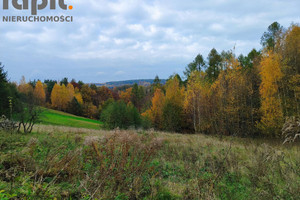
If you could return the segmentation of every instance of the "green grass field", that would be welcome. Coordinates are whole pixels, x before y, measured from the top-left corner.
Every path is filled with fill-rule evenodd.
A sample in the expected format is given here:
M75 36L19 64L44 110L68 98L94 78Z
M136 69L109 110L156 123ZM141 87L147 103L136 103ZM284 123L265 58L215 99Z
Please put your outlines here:
M41 124L52 125L56 125L72 127L80 128L99 129L102 123L99 121L86 118L77 116L59 111L43 108L43 112L41 118Z

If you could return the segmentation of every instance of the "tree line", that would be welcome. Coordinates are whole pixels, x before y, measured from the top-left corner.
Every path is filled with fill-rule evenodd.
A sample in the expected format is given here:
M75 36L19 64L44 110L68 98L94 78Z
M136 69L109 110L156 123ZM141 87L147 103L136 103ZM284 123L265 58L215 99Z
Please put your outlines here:
M300 113L300 28L298 24L293 24L285 30L279 23L273 22L261 38L262 49L258 50L254 49L247 55L236 56L234 50L224 51L220 53L214 48L209 52L206 60L202 54L198 54L192 62L186 66L183 79L177 74L170 76L165 85L161 84L158 76L156 76L153 84L147 87L138 85L117 87L110 89L104 86L98 87L93 84L85 84L81 81L70 80L70 83L66 77L60 81L53 80L35 81L26 82L24 76L19 84L8 82L3 67L1 68L0 79L1 94L0 101L1 114L8 114L8 96L18 99L32 99L35 104L71 113L77 115L102 120L106 128L152 127L158 130L228 135L248 136L265 135L274 137L280 135L280 131L286 118L291 117L299 117Z

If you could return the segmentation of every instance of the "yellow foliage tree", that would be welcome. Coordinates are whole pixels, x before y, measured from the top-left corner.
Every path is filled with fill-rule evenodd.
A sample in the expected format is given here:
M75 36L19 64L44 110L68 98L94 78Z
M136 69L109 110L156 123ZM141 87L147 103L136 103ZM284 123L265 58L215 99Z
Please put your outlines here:
M280 64L280 56L272 51L266 52L261 61L261 69L260 73L261 77L260 93L261 97L261 107L262 117L260 126L264 131L265 133L269 134L276 135L280 129L282 125L282 121L283 115L281 105L281 101L279 97L278 83L281 79L283 75L281 71Z
M178 79L175 75L175 77L169 80L166 85L166 100L171 101L175 104L181 106L179 107L183 107L184 97L184 87L180 87L180 84Z
M69 102L74 98L75 94L74 86L70 83L69 82L67 86L68 96Z
M132 93L132 88L128 88L128 89L125 90L127 91L122 91L120 94L120 99L122 99L126 104L130 102L131 101Z
M51 99L52 107L60 110L61 109L60 105L61 107L60 98L60 89L61 89L60 85L59 85L55 83L54 87L53 88L51 93L51 97L50 97Z
M300 57L300 25L292 25L287 31L284 37L281 48L282 62L282 71L284 75L280 85L282 88L280 89L281 93L282 104L285 117L286 116L300 116Z
M62 84L59 96L60 96L61 104L61 109L64 111L66 111L68 105L68 101L69 102L71 101L69 92L67 88L64 84Z
M34 97L38 105L43 105L45 103L46 97L44 88L42 83L39 79L39 81L37 81L34 91Z
M187 84L187 88L185 93L184 108L188 123L193 125L193 128L195 132L205 131L209 129L210 128L210 124L208 120L210 117L208 112L210 109L210 88L208 84L204 79L205 75L203 72L195 71L193 71L190 75Z
M72 101L70 99L70 95L68 90L64 84L61 87L59 84L55 84L52 91L51 96L51 101L53 108L57 108L56 109L65 111L67 109L68 103L68 102Z
M212 91L213 114L213 118L211 120L213 124L214 132L219 132L220 134L231 135L242 135L246 136L253 133L253 130L249 127L253 126L252 121L252 110L250 101L252 93L253 93L252 86L247 78L245 71L241 68L240 64L233 54L226 62L227 66L225 70L221 71L218 78L211 87Z
M83 104L83 99L81 93L80 93L78 88L75 88L75 91L74 96L79 104Z
M22 76L22 78L18 86L18 91L21 93L26 94L33 93L33 88L28 82L27 84L24 76Z
M163 124L163 129L170 131L181 131L184 126L184 122L185 122L183 109L184 105L184 87L181 87L180 84L179 80L177 76L172 77L174 78L169 79L166 85L166 95L164 104L163 109L163 114L162 118Z

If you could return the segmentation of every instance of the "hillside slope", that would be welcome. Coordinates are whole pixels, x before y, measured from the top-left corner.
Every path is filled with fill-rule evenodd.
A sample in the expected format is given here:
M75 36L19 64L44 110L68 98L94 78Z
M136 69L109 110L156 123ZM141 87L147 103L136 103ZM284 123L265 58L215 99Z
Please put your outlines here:
M98 129L100 128L101 122L96 120L86 118L77 116L63 112L45 108L43 111L41 118L41 124L52 125L59 125L64 126L81 128Z

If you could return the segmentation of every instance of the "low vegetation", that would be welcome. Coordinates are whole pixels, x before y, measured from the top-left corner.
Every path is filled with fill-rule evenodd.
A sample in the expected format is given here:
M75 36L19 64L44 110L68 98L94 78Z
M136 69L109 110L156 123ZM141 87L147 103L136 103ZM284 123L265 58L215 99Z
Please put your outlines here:
M299 147L298 143L284 145L277 141L254 140L229 137L220 138L201 135L187 135L155 132L151 131L123 131L117 130L109 131L37 125L31 135L0 132L0 199L141 199L295 199L299 198L300 176L300 167Z
M42 124L66 126L73 127L82 128L99 129L102 123L100 121L86 118L77 116L59 111L54 110L50 109L42 109L42 112L40 122Z

